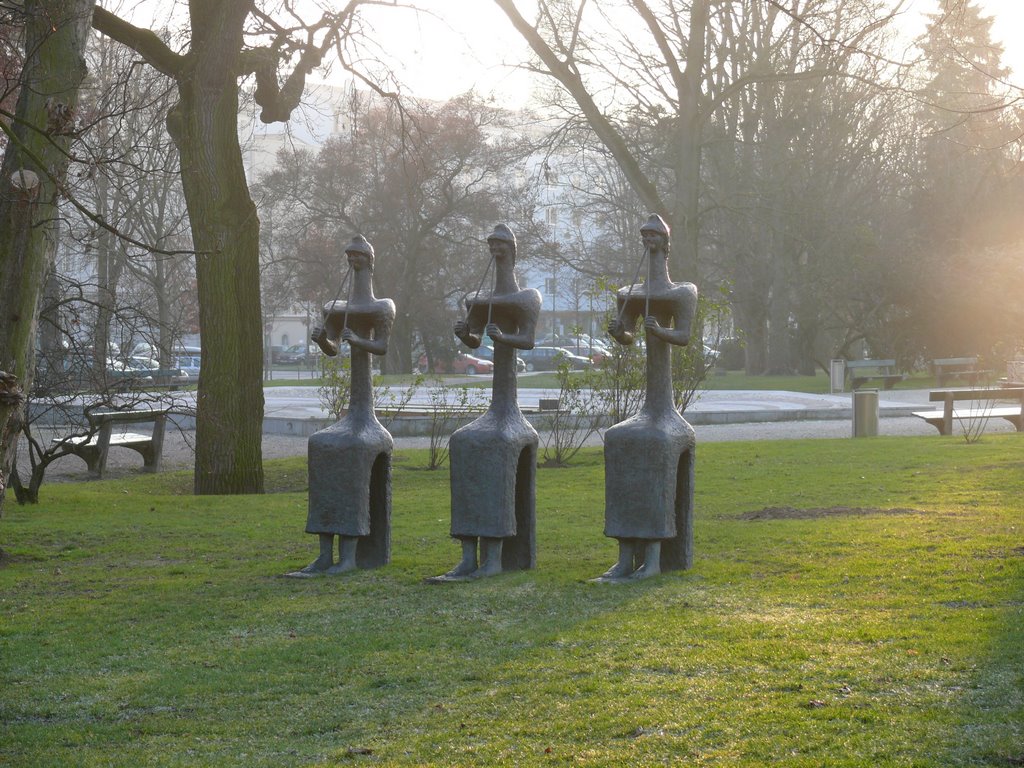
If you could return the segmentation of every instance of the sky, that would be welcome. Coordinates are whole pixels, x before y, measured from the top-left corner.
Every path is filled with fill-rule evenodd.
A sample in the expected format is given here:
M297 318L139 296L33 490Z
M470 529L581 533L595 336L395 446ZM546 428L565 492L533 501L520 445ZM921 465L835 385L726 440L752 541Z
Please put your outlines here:
M445 99L474 88L483 96L494 96L496 101L508 107L522 106L528 101L532 87L530 76L512 65L529 57L527 44L516 34L505 16L492 0L410 0L427 11L418 13L390 8L378 8L367 11L371 24L370 33L398 64L404 92L432 99ZM1024 85L1024 0L975 0L993 20L993 37L1004 45L1004 64L1013 70L1012 81ZM167 17L168 9L183 7L163 0L121 0L123 13L126 6L138 24L149 24L154 17ZM924 14L936 11L938 0L910 0L903 24L908 40L923 32ZM525 18L532 18L535 0L516 0ZM341 80L344 76L337 72L332 79Z
M411 93L430 98L443 99L475 87L484 95L494 94L498 100L509 106L520 106L528 100L531 87L529 75L509 65L528 57L527 45L515 34L503 13L489 0L433 0L422 4L437 9L446 16L445 24L427 15L418 15L382 10L378 30L394 42L388 47L402 59L405 88ZM993 38L1004 45L1004 64L1013 70L1012 80L1024 86L1024 0L977 0L987 15L993 17ZM904 24L908 40L923 31L924 15L936 11L936 0L911 0ZM519 5L525 17L530 18L531 0L520 0Z

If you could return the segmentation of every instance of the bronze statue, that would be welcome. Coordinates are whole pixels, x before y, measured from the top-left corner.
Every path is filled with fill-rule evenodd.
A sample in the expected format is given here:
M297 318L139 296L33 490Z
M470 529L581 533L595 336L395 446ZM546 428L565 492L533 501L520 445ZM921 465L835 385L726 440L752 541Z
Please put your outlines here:
M620 344L633 344L636 319L643 317L646 336L646 363L647 385L645 403L638 414L608 429L604 439L606 490L605 535L619 540L619 555L616 564L595 581L617 582L654 576L663 570L684 569L692 565L693 533L693 500L695 432L674 407L671 365L671 345L687 345L697 306L697 288L691 283L672 283L667 270L671 236L666 222L655 214L640 228L648 264L648 281L620 289L617 295L618 317L608 325L609 334Z
M357 235L345 248L351 279L347 301L332 301L323 309L323 326L314 327L310 338L329 356L337 355L342 341L351 347L351 390L348 413L336 423L315 433L308 441L309 500L306 532L319 536L320 556L304 569L287 575L297 577L338 574L360 568L376 568L390 561L390 537L392 436L379 422L374 413L370 354L385 355L396 311L393 301L374 297L372 282L374 251L367 239ZM339 560L333 563L333 537L338 536Z
M489 293L478 291L466 299L467 319L456 322L453 333L472 350L480 346L484 333L494 341L494 365L491 406L484 415L453 433L450 442L451 511L451 535L462 543L462 559L451 571L427 580L432 583L461 581L494 575L504 570L531 569L535 564L535 493L538 434L517 407L516 349L532 349L542 299L536 289L520 289L515 276L516 240L510 228L499 224L487 239L495 270L494 290Z

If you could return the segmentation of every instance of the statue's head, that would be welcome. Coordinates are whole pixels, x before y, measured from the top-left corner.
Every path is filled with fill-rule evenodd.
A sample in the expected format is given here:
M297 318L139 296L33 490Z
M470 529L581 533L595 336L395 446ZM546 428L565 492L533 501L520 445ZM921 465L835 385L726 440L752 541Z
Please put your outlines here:
M365 237L361 235L356 235L345 248L346 255L353 254L360 254L366 256L368 260L371 271L374 265L374 250L371 244L367 241Z
M504 224L498 224L487 238L488 244L492 247L500 243L507 244L512 256L513 260L515 259L517 246L515 236L509 227Z
M648 220L641 226L640 231L645 246L652 249L660 245L661 249L667 253L670 248L670 228L661 216L652 213Z

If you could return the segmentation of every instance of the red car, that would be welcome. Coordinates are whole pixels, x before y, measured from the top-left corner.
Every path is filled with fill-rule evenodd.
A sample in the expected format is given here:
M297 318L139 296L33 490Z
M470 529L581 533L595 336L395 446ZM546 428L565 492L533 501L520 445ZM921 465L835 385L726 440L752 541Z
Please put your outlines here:
M432 369L433 373L452 373L468 375L489 374L493 373L493 362L460 352L454 355L449 365L439 359L433 366L428 366L428 360L426 355L421 355L417 364L417 370L422 373Z

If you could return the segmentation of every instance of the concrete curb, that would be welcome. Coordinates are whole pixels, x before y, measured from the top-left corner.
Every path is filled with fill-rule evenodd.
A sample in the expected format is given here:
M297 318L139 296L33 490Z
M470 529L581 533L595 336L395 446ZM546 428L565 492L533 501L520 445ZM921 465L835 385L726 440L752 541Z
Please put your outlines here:
M847 420L852 422L853 408L834 408L816 409L803 409L689 411L683 415L693 426L826 420L832 421ZM334 423L334 419L328 418L264 417L263 434L307 437ZM428 416L411 415L397 418L385 425L394 437L408 437L429 436L434 419ZM523 415L540 432L550 431L553 415L548 412L527 412ZM880 418L911 416L920 406L887 406L878 410ZM447 431L451 431L476 419L482 412L477 412L452 418ZM610 426L610 418L600 416L598 426Z

